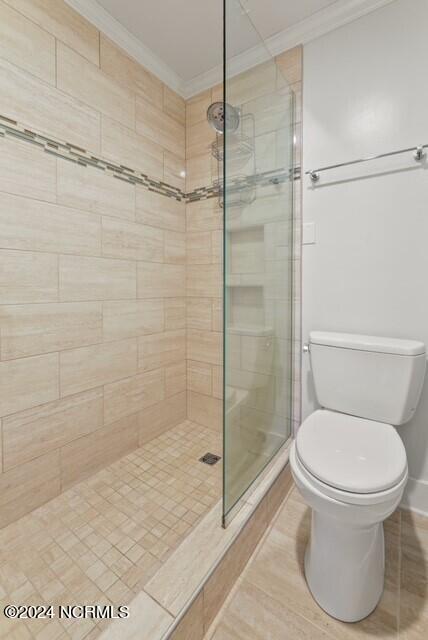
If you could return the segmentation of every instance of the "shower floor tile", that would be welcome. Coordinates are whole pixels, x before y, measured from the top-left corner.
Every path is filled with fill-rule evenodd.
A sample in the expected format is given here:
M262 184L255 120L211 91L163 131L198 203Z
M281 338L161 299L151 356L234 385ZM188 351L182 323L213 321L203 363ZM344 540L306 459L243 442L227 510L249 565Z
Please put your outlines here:
M6 605L98 605L127 605L157 571L188 534L192 528L221 497L222 464L211 466L200 463L199 458L208 451L221 455L221 434L189 421L185 421L62 494L53 500L0 531L0 637L10 640L95 639L107 625L109 621L75 620L8 620L2 613Z

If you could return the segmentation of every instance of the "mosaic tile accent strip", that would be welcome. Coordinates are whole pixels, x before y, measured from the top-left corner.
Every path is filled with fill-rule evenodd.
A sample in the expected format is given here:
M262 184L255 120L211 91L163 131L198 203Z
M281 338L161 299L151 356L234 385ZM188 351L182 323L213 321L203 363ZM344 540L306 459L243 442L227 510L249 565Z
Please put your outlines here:
M70 143L57 141L22 127L15 121L0 115L0 137L6 137L15 138L36 145L48 153L83 166L92 166L111 175L116 178L132 184L140 184L148 189L180 201L184 199L185 195L180 189L162 181L157 181L144 174L124 165L119 165L95 156L85 150Z
M145 174L124 165L119 165L95 156L86 150L73 144L52 139L25 128L16 121L0 114L0 137L14 138L37 146L45 152L58 157L64 160L73 162L82 166L89 166L94 167L116 178L132 184L138 184L152 191L179 201L193 202L221 196L222 190L221 181L209 186L197 188L187 193L163 181L156 181ZM300 167L296 167L292 174L288 169L283 169L237 178L228 185L228 193L233 193L258 186L266 186L286 182L292 178L296 180L300 179Z
M221 435L212 430L189 421L185 421L129 454L0 531L0 609L7 604L55 605L68 604L128 605L204 515L211 509L221 496L221 465L209 466L200 464L199 459L208 449L221 455ZM90 636L91 640L98 636L109 621L69 619L10 620L0 615L0 637L4 639L77 640Z

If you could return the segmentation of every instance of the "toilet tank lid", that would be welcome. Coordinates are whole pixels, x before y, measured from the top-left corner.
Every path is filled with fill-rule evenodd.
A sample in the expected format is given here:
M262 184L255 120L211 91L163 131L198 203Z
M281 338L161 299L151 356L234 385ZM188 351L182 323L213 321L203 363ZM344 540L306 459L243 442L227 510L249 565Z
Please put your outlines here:
M421 355L426 353L426 349L424 343L419 341L398 339L383 337L354 334L317 331L312 331L310 334L310 343L319 345L373 352L411 356Z

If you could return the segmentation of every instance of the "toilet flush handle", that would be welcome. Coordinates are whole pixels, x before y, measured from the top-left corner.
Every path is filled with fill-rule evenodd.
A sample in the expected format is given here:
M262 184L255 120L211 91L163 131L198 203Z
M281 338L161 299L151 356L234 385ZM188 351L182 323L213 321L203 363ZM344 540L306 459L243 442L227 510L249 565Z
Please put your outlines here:
M303 344L303 348L302 349L304 354L306 354L310 352L310 345L308 343L304 343L306 344Z

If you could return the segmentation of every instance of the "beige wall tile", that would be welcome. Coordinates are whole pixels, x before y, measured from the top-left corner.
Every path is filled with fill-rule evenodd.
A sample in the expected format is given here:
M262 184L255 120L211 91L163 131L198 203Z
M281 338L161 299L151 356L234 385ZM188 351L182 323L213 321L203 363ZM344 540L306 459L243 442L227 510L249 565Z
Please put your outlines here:
M0 2L0 57L4 58L50 84L55 84L55 38L3 2Z
M137 267L137 298L153 298L161 296L166 298L183 297L185 294L185 265L158 264L146 262L138 262Z
M211 231L211 252L212 262L215 264L219 264L223 265L223 231Z
M4 362L0 362L0 416L4 416L54 400L59 397L58 378L58 354L56 353Z
M213 331L218 331L223 332L223 298L215 298L212 300L213 310L213 322L212 327Z
M185 358L185 330L179 330L175 331L169 331L138 337L138 368L146 371L168 365L182 362Z
M223 210L218 205L218 198L211 198L207 200L186 204L186 210L187 228L188 232L221 230L223 226Z
M180 298L171 298L165 299L165 330L171 330L182 329L186 328L186 302L184 297Z
M53 202L56 200L56 160L53 156L41 152L40 148L14 139L0 138L0 191L8 192L12 194Z
M135 61L128 57L125 53L101 33L100 44L100 51L101 69L108 74L118 82L126 84L130 89L151 102L162 109L163 93L163 87L162 82L143 67Z
M270 59L267 61L252 67L248 70L234 77L233 81L229 82L227 89L227 100L232 104L245 104L245 103L270 93L273 94L276 90L278 71L277 67L273 60Z
M188 390L207 395L212 395L212 365L202 362L198 362L191 360L187 360L187 372Z
M185 123L186 112L186 105L185 101L182 97L165 85L163 87L163 108L165 112L176 120L184 127Z
M99 62L99 31L63 1L41 0L5 0L8 4L18 11L65 43L96 64Z
M210 264L212 261L212 245L211 238L212 232L207 231L203 232L193 232L189 231L186 236L187 242L187 264Z
M2 114L29 128L33 128L38 132L61 139L95 152L100 152L100 115L94 110L73 98L68 96L3 60L0 60L0 82L2 89ZM38 96L36 101L33 96Z
M187 327L190 329L196 329L208 331L212 331L212 300L205 298L188 297L186 302L187 320Z
M137 344L135 338L116 342L64 351L60 353L60 386L61 396L69 395L115 381L135 374L137 370Z
M121 164L126 165L132 169L146 174L151 177L159 180L163 179L163 151L161 146L119 123L102 115L102 134L101 141L102 153L109 158Z
M139 186L136 186L136 218L138 222L156 227L174 231L184 232L186 223L185 214L185 204L172 198L167 197Z
M148 300L124 301L108 301L103 303L103 331L104 341L112 341L135 337L146 334L155 333L164 330L164 301L161 299L146 299Z
M59 41L57 47L57 88L85 103L109 117L133 129L135 125L135 101L134 94L122 84L118 84L95 65L89 62L83 57Z
M4 527L10 523L17 520L25 514L55 497L60 493L59 452L52 452L38 458L0 475L0 528Z
M66 489L81 480L91 475L134 449L138 446L138 433L137 416L128 416L64 446L61 450L61 473L62 487Z
M57 181L58 203L99 214L107 215L129 220L135 220L135 186L115 178L101 170L90 166L84 167L76 163L59 160L57 168ZM37 150L38 159L41 151Z
M164 232L159 229L138 223L119 220L111 218L102 218L102 251L104 256L109 257L121 258L131 260L142 260L154 262L162 262L164 254Z
M166 150L164 153L164 180L173 186L184 191L185 187L185 183L186 163L183 157Z
M165 237L164 258L165 262L176 264L184 264L186 261L186 237L184 233L169 231L165 231Z
M165 367L165 391L166 397L169 397L185 391L186 389L186 365L185 361Z
M184 420L187 416L186 403L186 393L184 392L164 400L142 411L138 414L139 436L140 445L153 439L168 429Z
M222 293L222 281L220 269L218 265L194 265L192 264L187 266L187 295L193 297L220 297Z
M186 192L189 192L195 189L212 184L213 177L211 169L212 167L212 159L211 152L207 152L201 155L190 157L186 160Z
M60 256L59 265L59 276L60 298L63 301L92 300L125 299L135 298L136 292L136 267L134 262L113 259L67 256Z
M203 640L204 636L204 608L203 603L204 595L202 591L196 598L175 630L170 636L170 640Z
M223 396L223 367L213 365L212 368L213 385L212 386L212 395L217 398L221 399Z
M131 377L104 386L104 417L105 423L113 422L125 416L134 414L148 407L161 401L165 396L165 378L163 369L158 369L145 373L141 373Z
M197 393L198 392L188 391L188 418L193 421L212 429L220 429L222 422L222 404L219 399Z
M219 365L222 363L222 334L217 332L207 331L203 331L195 329L188 329L187 334L187 359Z
M190 127L200 122L206 121L208 108L212 102L211 90L207 90L193 97L186 101L186 126Z
M99 218L79 211L54 204L8 194L0 193L0 247L6 249L18 249L32 251L72 253L82 255L99 255L101 251L101 223Z
M215 85L211 90L211 98L212 102L216 102L220 101L220 102L224 100L223 82L219 84Z
M95 389L36 407L13 415L3 419L3 436L4 466L5 470L15 467L56 449L103 426L103 394L102 389Z
M275 61L279 68L283 76L289 84L300 82L302 78L302 61L303 47L299 45L282 53L275 58Z
M207 153L211 153L211 143L215 141L216 137L215 131L211 127L206 118L192 125L187 124L186 131L186 160Z
M45 302L58 301L58 256L49 254L18 251L0 250L0 298L3 304L18 304L36 302Z
M178 123L176 119L170 116L161 109L155 106L148 101L137 96L136 103L136 131L142 135L156 142L166 149L178 156L184 158L185 152L185 135L184 126Z
M1 359L6 360L88 345L101 342L103 338L101 303L61 303L14 305L0 305L1 339Z

